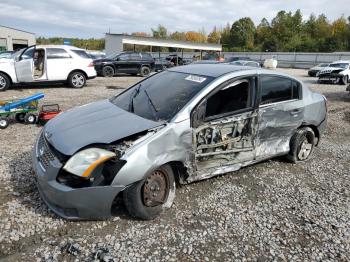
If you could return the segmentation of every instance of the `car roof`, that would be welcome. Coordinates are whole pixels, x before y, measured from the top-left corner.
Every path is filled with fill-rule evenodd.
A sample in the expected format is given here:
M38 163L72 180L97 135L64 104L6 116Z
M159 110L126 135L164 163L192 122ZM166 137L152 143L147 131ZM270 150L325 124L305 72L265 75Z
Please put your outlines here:
M87 51L84 49L78 48L78 47L67 45L36 45L36 48L59 48L71 50L82 50Z
M213 77L218 77L225 74L244 70L255 70L258 68L254 67L238 66L227 64L191 64L189 65L181 66L168 69L168 71L178 72L183 73L198 75L203 75Z
M340 61L335 61L329 64L342 63L350 63L350 61L344 60L338 60Z

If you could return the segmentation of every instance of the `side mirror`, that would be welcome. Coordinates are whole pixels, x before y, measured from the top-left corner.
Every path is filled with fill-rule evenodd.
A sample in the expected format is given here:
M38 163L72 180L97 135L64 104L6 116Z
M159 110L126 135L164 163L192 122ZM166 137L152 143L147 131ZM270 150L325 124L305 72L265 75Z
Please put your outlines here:
M195 128L199 126L200 126L200 124L204 122L206 111L207 104L207 100L205 99L196 107L192 114L192 118L191 123L192 121L192 126Z

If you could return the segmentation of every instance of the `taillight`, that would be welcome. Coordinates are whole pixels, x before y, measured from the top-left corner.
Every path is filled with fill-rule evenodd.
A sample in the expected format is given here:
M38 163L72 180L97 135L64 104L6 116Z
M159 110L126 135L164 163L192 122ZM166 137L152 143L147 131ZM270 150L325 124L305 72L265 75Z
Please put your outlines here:
M94 67L94 63L92 62L87 66L90 67Z

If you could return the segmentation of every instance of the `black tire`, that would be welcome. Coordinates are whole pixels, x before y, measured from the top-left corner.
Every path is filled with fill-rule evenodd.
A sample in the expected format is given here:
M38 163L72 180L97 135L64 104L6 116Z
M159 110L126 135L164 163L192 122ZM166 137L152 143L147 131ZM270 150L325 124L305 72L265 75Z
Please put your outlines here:
M15 118L18 123L22 123L25 122L25 118L26 114L24 113L17 113L15 116Z
M115 75L115 71L113 67L111 66L104 66L102 70L102 75L105 77L113 77Z
M307 127L303 127L303 128L298 129L292 137L290 141L290 151L287 156L287 157L291 162L295 163L309 160L314 148L315 144L316 141L314 132L311 128Z
M140 75L144 77L148 76L151 72L150 68L146 66L142 66L144 67L141 67L140 71Z
M347 75L345 75L341 78L340 83L340 84L345 85L348 83L349 79Z
M85 86L86 82L86 75L85 77L84 73L77 71L73 72L68 76L68 84L73 88L83 88Z
M9 120L7 118L3 117L1 118L0 119L0 129L5 129L7 128L9 124Z
M131 216L145 220L150 220L155 218L164 210L162 209L170 208L174 200L176 187L175 182L174 174L172 169L169 165L165 165L158 168L152 172L144 179L140 181L135 183L126 189L125 189L123 193L123 197L124 203L128 211ZM157 175L158 173L162 174L166 181L166 190L162 191L158 189L161 185L157 179L161 175ZM148 196L156 198L160 196L161 198L163 195L163 200L160 202L155 201L157 200L147 198ZM152 195L146 193L146 188L150 188L153 190ZM156 177L150 181L151 177ZM156 186L156 188L152 189L152 186Z
M9 88L11 84L10 79L7 77L8 76L0 72L0 91L5 91Z
M24 122L27 124L35 124L37 121L37 116L33 114L29 113L25 115Z

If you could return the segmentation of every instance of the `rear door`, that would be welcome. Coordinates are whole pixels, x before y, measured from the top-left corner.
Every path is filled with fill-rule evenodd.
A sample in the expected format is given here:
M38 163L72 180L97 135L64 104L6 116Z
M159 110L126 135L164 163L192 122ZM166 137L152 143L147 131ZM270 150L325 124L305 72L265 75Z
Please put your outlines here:
M30 46L32 47L27 48L18 59L15 63L15 69L18 82L32 82L33 80L34 61L33 59L35 50L35 46Z
M68 78L68 74L71 72L73 63L73 59L72 57L65 49L61 48L46 48L47 64L47 72L48 80L65 80Z
M255 101L257 82L257 77L252 76L231 80L222 85L201 102L194 111L192 115L194 162L198 173L217 174L228 172L232 166L236 164L254 160L255 158L255 142L257 129L258 115Z
M302 125L304 113L304 106L301 99L302 95L302 91L301 84L293 79L275 75L259 75L260 90L259 121L259 127L257 143L257 151L256 156L258 160L268 158L280 154L288 153L290 140L296 129Z

